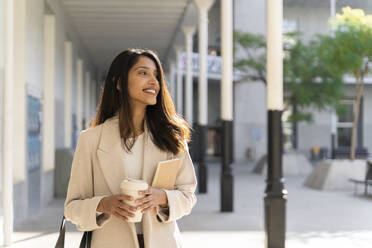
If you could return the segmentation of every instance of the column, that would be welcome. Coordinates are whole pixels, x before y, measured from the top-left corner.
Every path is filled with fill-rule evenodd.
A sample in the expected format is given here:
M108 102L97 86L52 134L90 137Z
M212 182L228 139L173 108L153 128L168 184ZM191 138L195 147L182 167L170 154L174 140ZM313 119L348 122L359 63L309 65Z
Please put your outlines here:
M91 116L92 122L95 117L95 111L96 99L95 95L96 97L96 86L97 84L95 80L93 79L91 82L90 91L91 95L90 93L90 107L89 111L91 111L88 113L91 113Z
M176 53L177 67L177 71L176 90L176 109L179 114L183 115L183 74L181 66L181 58L182 46L180 46L176 45L174 48Z
M72 71L73 67L72 56L72 42L70 41L65 41L65 74L64 97L64 146L67 148L72 148L72 104L71 106L72 100Z
M283 108L283 63L282 32L283 4L282 0L267 0L267 11L266 15L267 21L267 97L268 123L268 168L264 201L265 209L265 246L268 248L274 247L281 248L285 248L285 221L287 190L284 188L282 168L282 134L281 119Z
M336 16L337 6L337 0L330 0L330 17L333 18Z
M331 114L331 159L335 159L335 151L337 140L336 142L337 132L337 115L335 110L333 110ZM337 0L330 0L330 17L335 19L336 13Z
M13 185L18 184L17 191L13 193L13 202L8 204L14 204L13 210L15 219L19 216L21 218L27 215L28 211L28 197L22 197L19 192L23 193L27 195L28 191L27 186L27 177L28 172L26 164L27 150L27 128L26 124L27 114L26 102L27 98L25 73L27 68L25 67L26 61L26 12L27 4L26 0L19 0L17 1L13 1L13 78L13 113L9 114L3 113L8 117L13 119L13 132L10 133L12 141L15 147L11 149L16 149L16 152L13 156L12 167ZM5 171L3 176L7 177ZM8 131L5 135L9 135ZM4 14L8 15L9 13Z
M170 88L170 92L173 102L175 102L176 96L176 76L177 72L176 67L176 62L173 60L171 60L169 64L170 68L169 69L170 73L169 74L169 79L170 84L169 86Z
M199 64L198 96L199 105L198 112L198 125L200 141L200 149L198 174L199 188L199 193L207 193L207 167L205 161L205 157L207 141L208 108L207 63L208 35L208 12L210 8L213 4L215 0L194 0L198 8L199 17L198 20L198 32L199 38L198 42Z
M76 75L77 79L76 78L77 86L77 114L76 112L77 119L76 117L77 124L77 128L78 136L82 130L83 127L82 123L83 125L83 62L81 58L78 58L77 63L77 71Z
M13 227L14 216L13 209L13 157L15 154L14 150L13 135L12 135L14 131L13 126L14 110L13 106L14 96L13 70L13 55L14 57L13 48L13 37L14 33L13 18L14 5L13 0L5 0L4 6L5 26L5 61L4 72L5 76L4 93L4 116L8 116L4 120L3 138L4 138L4 166L2 175L3 188L3 198L2 202L3 206L3 229L4 245L8 246L12 245Z
M233 159L232 148L233 143L232 140L233 134L232 130L233 124L233 49L233 4L231 0L221 0L221 44L222 66L221 98L221 108L222 130L222 164L221 187L221 212L233 212L233 185L234 181L231 164Z
M193 40L193 36L195 32L195 27L191 26L185 26L184 25L183 30L185 36L186 60L186 75L185 86L186 84L185 91L185 113L186 119L190 126L194 125L193 124L193 85L192 64Z
M55 79L55 16L51 15L45 15L44 18L44 73L43 96L43 102L42 106L43 110L42 141L42 172L48 171L54 169L55 159L55 103L54 91Z
M85 128L88 128L89 126L90 121L91 117L90 106L90 92L91 84L90 73L88 70L85 74L85 87L84 92L85 98L84 96L85 104L84 118L85 120Z

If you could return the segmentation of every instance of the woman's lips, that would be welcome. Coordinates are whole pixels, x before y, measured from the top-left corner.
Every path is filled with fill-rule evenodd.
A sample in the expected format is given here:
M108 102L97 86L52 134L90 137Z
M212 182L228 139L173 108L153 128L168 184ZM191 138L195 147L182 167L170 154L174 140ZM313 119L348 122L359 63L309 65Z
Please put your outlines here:
M156 95L156 91L152 89L147 89L143 90L143 91L148 94L156 96L154 95Z

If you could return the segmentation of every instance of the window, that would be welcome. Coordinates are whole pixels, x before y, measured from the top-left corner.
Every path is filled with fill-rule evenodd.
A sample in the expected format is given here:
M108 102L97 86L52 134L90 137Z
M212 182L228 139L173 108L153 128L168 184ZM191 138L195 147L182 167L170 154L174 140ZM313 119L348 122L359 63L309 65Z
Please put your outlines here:
M341 102L343 107L344 107L342 115L338 115L337 128L337 146L340 147L350 147L351 143L351 136L353 124L354 109L355 101L350 99L351 100L342 100Z
M293 19L284 19L283 22L282 26L283 40L283 44L285 48L291 47L295 45L296 44L296 40L293 36L287 35L285 34L287 34L299 31L298 30L298 25L297 20Z
M289 117L291 116L292 112L292 107L285 108L282 115L282 122L283 142L283 147L285 151L290 150L297 147L293 144L295 139L294 134L293 123L289 121Z

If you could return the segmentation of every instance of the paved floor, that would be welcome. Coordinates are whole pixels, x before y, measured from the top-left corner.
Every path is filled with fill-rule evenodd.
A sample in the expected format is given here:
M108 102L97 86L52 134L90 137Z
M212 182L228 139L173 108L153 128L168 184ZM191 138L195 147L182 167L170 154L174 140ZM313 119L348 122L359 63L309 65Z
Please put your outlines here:
M309 189L303 186L305 176L287 177L285 185L289 192L287 206L287 236L286 247L293 248L325 247L352 248L372 248L372 199L354 195L353 192L327 192ZM197 194L198 201L191 215L183 217L178 223L183 236L185 247L199 248L204 247L264 247L263 194L265 187L265 177L251 173L251 165L234 165L235 180L234 205L234 213L220 213L219 209L220 203L219 190L220 186L219 182L220 168L218 164L209 164L209 171L208 194ZM63 210L63 200L55 200L36 216L15 227L14 242L13 247L53 247L57 238L60 220ZM77 247L81 234L70 224L66 236L66 247Z

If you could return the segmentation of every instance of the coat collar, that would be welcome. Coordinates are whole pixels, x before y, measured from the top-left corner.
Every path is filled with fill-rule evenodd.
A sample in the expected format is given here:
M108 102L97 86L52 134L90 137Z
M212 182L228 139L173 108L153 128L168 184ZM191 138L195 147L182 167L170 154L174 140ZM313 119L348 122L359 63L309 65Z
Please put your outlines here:
M123 149L122 143L119 130L119 119L117 114L115 116L107 120L103 123L101 136L97 151L97 157L106 181L112 194L120 194L120 183L127 177L125 169L124 159L125 153ZM144 153L142 175L142 180L146 181L150 186L156 169L157 162L168 159L169 153L162 151L152 142L151 133L147 127L146 121L144 127Z

